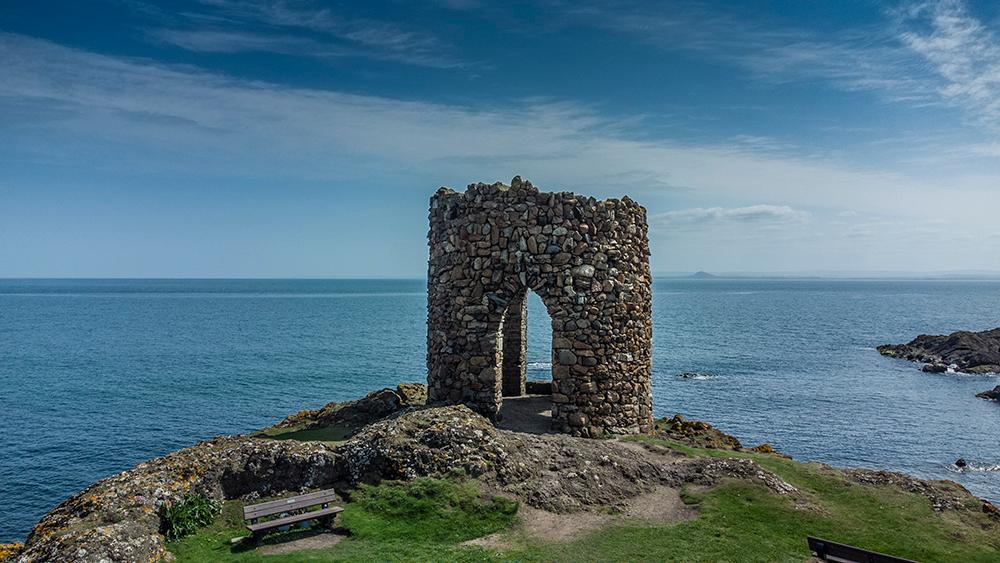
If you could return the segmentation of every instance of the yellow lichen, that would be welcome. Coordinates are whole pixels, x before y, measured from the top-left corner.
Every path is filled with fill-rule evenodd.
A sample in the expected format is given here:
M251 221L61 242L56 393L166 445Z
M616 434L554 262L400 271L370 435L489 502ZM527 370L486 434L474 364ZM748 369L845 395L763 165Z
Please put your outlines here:
M23 543L17 542L14 543L0 544L0 562L4 561L11 560L22 551L24 546Z

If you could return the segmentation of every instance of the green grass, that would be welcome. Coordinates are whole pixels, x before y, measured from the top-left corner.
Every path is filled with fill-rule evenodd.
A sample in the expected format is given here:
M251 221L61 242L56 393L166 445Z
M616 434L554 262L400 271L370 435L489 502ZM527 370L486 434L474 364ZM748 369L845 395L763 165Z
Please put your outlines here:
M337 425L305 429L300 427L288 428L272 428L262 431L259 435L263 437L279 440L314 441L318 441L336 444L343 442L351 435L352 429Z
M514 521L519 503L498 497L480 498L478 484L473 481L456 482L436 479L420 479L409 483L386 482L376 486L362 486L342 515L341 522L356 538L383 542L402 537L418 537L433 543L455 543L484 536L508 527Z
M663 527L628 523L600 531L566 545L531 545L519 555L525 559L552 561L592 561L615 560L644 561L804 561L809 555L804 538L811 535L929 563L936 561L1000 561L1000 537L997 526L980 513L934 513L926 498L887 487L864 486L847 481L841 472L813 464L805 464L771 455L692 448L675 442L645 438L639 439L695 455L752 458L803 492L808 504L799 507L789 498L777 496L761 484L733 480L702 494L685 491L684 502L697 504L701 512L697 519Z
M490 554L478 547L458 545L463 541L507 529L516 519L517 503L506 499L484 497L475 481L451 481L431 479L418 479L408 483L390 482L360 488L337 519L337 525L347 529L352 535L336 546L323 550L297 552L291 555L265 556L239 545L231 547L229 539L245 535L240 502L226 502L220 519L192 536L168 544L168 549L177 556L179 562L192 561L288 562L295 561L488 561ZM264 543L276 543L307 535L309 531L291 531L268 536Z
M668 440L634 438L695 456L751 458L800 490L802 503L777 495L758 483L732 480L707 491L683 490L682 499L700 509L698 518L674 524L656 524L626 519L567 543L551 544L525 536L514 526L516 505L507 500L482 497L475 481L444 481L422 478L409 483L387 483L358 490L338 521L354 535L333 548L283 557L265 557L256 553L232 551L227 540L242 533L239 505L228 502L219 521L195 535L168 545L181 561L707 561L804 561L809 557L805 537L811 535L929 563L959 561L1000 561L1000 527L979 511L934 513L927 498L890 487L861 485L847 480L841 471L814 464L796 462L773 455L696 448ZM496 532L503 534L509 547L501 551L460 545L462 541Z

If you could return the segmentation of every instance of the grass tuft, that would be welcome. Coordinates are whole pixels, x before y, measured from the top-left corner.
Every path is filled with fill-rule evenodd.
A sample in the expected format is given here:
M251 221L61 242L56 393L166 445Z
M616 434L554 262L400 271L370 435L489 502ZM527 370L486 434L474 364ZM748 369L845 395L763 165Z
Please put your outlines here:
M162 532L168 540L176 540L193 534L203 527L210 525L222 511L220 502L197 495L189 494L179 501L174 503L164 503L161 507L160 513Z

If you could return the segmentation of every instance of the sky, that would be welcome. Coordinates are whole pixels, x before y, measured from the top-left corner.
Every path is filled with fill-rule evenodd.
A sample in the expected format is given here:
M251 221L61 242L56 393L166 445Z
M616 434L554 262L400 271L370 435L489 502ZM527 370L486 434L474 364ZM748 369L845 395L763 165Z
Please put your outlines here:
M901 272L1000 271L1000 2L967 0L687 2L556 0L493 2L470 0L344 2L257 0L30 2L0 0L0 277L420 277L426 274L427 201L438 187L505 180L519 174L545 191L572 191L601 198L628 195L648 208L653 272Z

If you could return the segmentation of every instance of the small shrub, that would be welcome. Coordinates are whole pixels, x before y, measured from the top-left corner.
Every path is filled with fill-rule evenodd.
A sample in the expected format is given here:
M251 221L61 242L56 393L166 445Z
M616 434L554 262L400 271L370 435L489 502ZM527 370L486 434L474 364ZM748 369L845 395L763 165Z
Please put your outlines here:
M222 509L221 504L217 501L193 494L189 494L179 501L174 503L166 503L161 506L161 531L168 540L175 540L192 534L200 528L211 524L220 513Z

